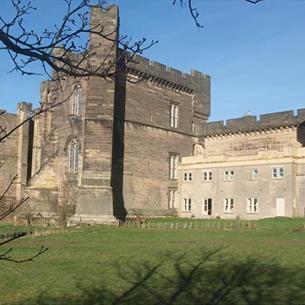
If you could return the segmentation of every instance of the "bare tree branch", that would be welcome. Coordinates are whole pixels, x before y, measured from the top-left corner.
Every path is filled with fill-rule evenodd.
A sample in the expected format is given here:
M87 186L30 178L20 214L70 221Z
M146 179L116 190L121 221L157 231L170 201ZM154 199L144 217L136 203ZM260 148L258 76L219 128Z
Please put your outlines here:
M200 28L203 28L199 21L199 13L197 8L193 7L193 5L192 0L173 0L173 3L171 3L175 6L178 2L179 3L181 7L187 6L192 18L193 18L194 21L196 26Z
M187 7L191 16L192 17L194 21L196 26L199 28L203 28L203 26L199 21L199 13L198 9L193 6L193 1L191 0L173 0L173 3L172 3L174 6L179 3L182 8L185 7ZM256 4L263 1L264 0L244 0L247 2L254 4Z
M23 198L18 201L13 203L6 209L5 210L4 212L0 213L0 220L2 220L12 213L15 212L16 209L26 202L29 198L30 197L25 197L27 198ZM1 200L0 202L1 204Z
M264 0L244 0L250 3L255 4L259 2L262 2Z
M27 29L24 23L25 16L31 14L36 8L29 3L24 4L19 0L12 0L12 5L15 11L14 17L7 21L0 17L0 49L7 52L13 64L13 69L10 71L18 71L25 75L42 74L32 71L31 67L33 63L40 62L44 72L49 75L48 69L51 68L55 72L51 78L58 78L60 74L67 74L74 77L97 76L106 79L113 79L118 69L117 64L120 63L120 70L125 69L127 63L133 58L135 54L140 54L158 42L153 40L149 42L144 38L137 41L133 41L126 36L121 36L117 37L117 29L109 31L102 26L102 24L92 25L90 23L88 10L94 6L104 10L109 10L105 6L105 1L83 0L77 2L70 0L65 0L66 6L66 12L59 25L55 25L54 29L50 30L46 29L40 34L31 29ZM89 34L94 35L112 43L121 49L121 57L119 61L113 52L113 48L109 48L104 60L97 66L90 63L90 59L102 45L98 44L92 45L84 42Z
M33 255L24 259L16 259L9 255L13 250L12 247L1 254L0 255L0 261L2 260L17 263L21 263L33 261L36 258L40 256L45 253L48 249L47 247L41 246L41 248ZM13 238L8 240L8 242L10 242L18 238L22 237L23 236L19 236L15 238Z
M28 122L32 120L36 117L61 105L65 103L70 99L73 94L73 93L77 86L77 84L75 84L70 87L72 87L67 96L60 101L57 102L56 100L52 102L49 101L45 102L40 102L40 106L39 108L34 110L31 115L30 115L24 120L9 130L4 126L0 124L0 145L2 141L3 142L23 125ZM57 80L57 84L60 88L61 86L61 82Z

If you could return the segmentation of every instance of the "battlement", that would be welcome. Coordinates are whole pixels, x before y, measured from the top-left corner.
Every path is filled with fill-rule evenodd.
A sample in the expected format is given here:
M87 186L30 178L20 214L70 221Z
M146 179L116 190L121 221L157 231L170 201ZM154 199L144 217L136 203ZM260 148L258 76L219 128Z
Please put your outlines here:
M256 131L270 129L281 128L279 127L297 126L301 124L305 121L305 109L298 109L295 114L294 110L281 112L263 114L258 117L249 115L239 118L231 119L223 121L208 122L205 127L205 136L212 136L221 135L244 132Z
M210 89L210 76L204 73L202 73L196 70L191 70L190 74L186 73L136 54L132 61L128 62L127 68L129 73L137 75L144 79L148 79L156 81L162 84L187 93L201 95L203 92L209 95ZM119 9L117 5L107 5L102 8L93 6L91 9L91 26L102 26L104 31L115 34L116 30L115 29L116 21L118 18ZM72 52L68 52L60 47L56 47L53 51L54 56L63 56L63 54L68 57L77 62L82 60L82 54L77 54ZM97 35L91 34L89 40L95 46L101 44L101 38ZM97 49L100 51L108 48L113 48L113 43L107 40L103 40L103 48ZM106 41L108 44L106 47Z
M130 72L136 71L142 75L144 74L148 76L152 76L160 79L161 80L168 81L192 90L196 90L199 84L201 87L203 83L210 83L210 78L208 75L195 70L191 70L191 74L188 74L155 61L149 60L149 59L139 55L136 55L133 61L128 63L128 67Z
M154 61L148 59L144 57L139 55L135 55L133 62L128 63L128 67L153 76L189 87L193 89L192 83L196 80L198 81L209 80L209 76L205 74L198 71L192 70L191 74L187 74L175 69ZM118 18L118 13L119 9L117 5L108 5L102 8L92 6L91 13L91 24L93 25L97 24L103 26L105 31L109 30L111 34Z
M32 103L27 103L29 102L21 101L23 102L19 102L17 105L17 112L19 111L30 112L32 109Z
M159 85L167 87L173 90L190 94L194 96L195 105L194 110L199 114L207 118L210 114L210 76L192 69L191 74L184 73L178 70L148 59L142 56L136 55L133 61L128 63L127 69L128 73L139 76L140 78L151 81Z

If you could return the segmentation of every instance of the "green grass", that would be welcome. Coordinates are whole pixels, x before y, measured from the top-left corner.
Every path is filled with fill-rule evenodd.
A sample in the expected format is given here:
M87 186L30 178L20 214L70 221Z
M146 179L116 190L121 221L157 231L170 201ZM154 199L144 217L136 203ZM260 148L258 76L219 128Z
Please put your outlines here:
M98 287L102 286L113 291L122 291L131 284L124 277L142 272L147 262L151 266L162 262L162 274L173 274L173 264L183 256L183 262L194 262L205 253L218 249L219 251L213 256L220 260L236 261L252 258L268 264L276 264L280 268L284 268L293 272L305 267L305 232L303 228L305 219L268 219L255 222L255 229L223 230L208 231L199 228L190 230L164 230L160 224L160 229L144 229L121 227L112 227L102 226L75 228L54 232L46 230L42 231L40 236L29 236L15 241L8 246L14 248L13 255L20 259L32 254L42 245L48 246L49 250L33 262L18 264L2 261L0 284L1 295L0 304L13 304L17 301L24 305L29 303L39 295L52 295L52 297L77 294L80 290L79 286ZM152 220L158 223L188 222L187 219L168 219ZM14 229L8 225L0 225L0 232Z

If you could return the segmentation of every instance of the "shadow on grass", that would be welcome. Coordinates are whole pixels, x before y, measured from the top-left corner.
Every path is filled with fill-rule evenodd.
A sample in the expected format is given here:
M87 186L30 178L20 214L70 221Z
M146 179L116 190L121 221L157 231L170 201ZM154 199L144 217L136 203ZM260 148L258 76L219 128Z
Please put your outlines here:
M89 287L81 287L76 295L67 295L59 297L54 297L44 294L33 301L23 301L22 304L49 305L135 305L139 304L152 305L180 305L194 304L199 305L203 304L210 305L237 305L241 304L254 305L282 305L287 304L298 305L305 304L305 270L292 271L281 267L275 263L250 258L241 260L234 260L219 256L213 252L209 252L199 257L197 261L188 262L187 256L174 259L168 265L168 261L157 264L143 264L139 266L128 268L119 268L119 276L126 283L125 288L120 291L115 287L109 288L102 284Z

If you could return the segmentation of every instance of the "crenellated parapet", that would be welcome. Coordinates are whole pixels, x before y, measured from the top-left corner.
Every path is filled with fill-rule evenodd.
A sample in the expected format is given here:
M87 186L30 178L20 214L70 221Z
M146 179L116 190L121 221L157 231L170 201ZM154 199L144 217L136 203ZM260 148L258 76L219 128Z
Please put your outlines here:
M129 62L127 69L128 73L138 76L141 79L148 80L161 86L170 88L170 89L186 93L194 96L195 104L195 110L207 116L210 114L210 76L195 70L191 70L191 75L178 70L148 59L139 55L136 55L133 61Z
M295 114L294 110L281 112L263 114L258 117L249 115L239 118L231 119L225 121L221 121L209 122L205 125L205 129L204 136L212 136L232 134L239 133L245 133L255 131L259 131L294 126L298 126L304 122L305 122L305 109L298 109Z
M17 113L20 114L18 113L23 112L27 115L25 116L29 115L32 110L32 103L23 102L19 102L17 105Z
M148 59L140 55L136 55L134 60L128 63L128 72L135 75L139 76L141 78L150 80L154 82L158 82L175 89L191 94L197 89L198 85L209 82L210 77L203 73L193 70L188 74L178 70Z

